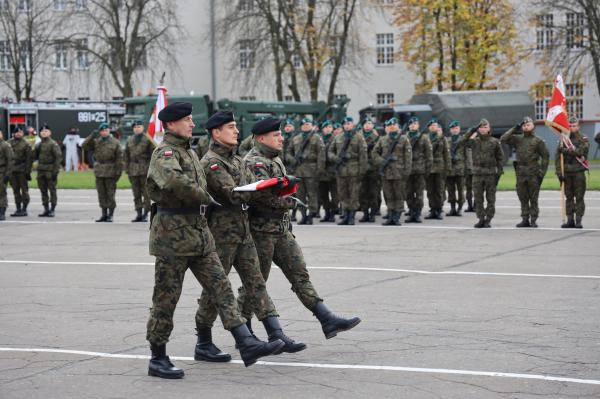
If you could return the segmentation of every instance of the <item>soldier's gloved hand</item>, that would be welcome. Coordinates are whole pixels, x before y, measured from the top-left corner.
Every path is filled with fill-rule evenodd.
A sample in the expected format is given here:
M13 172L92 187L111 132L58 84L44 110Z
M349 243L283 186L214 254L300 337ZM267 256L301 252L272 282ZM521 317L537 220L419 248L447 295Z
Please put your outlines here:
M471 135L476 132L477 132L477 131L479 127L480 126L476 126L472 127L467 130L467 134Z
M501 174L497 174L496 177L495 183L497 186L501 177Z
M520 122L518 125L517 123L514 127L515 130L520 130L522 128L522 124Z
M26 179L27 181L31 181L32 180L31 175L32 174L28 173L26 175Z

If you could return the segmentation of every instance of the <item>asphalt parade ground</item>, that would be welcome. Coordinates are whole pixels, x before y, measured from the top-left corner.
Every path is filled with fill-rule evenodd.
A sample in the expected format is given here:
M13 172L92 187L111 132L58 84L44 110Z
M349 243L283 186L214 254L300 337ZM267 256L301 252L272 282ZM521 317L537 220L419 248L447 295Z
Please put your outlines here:
M293 226L306 258L314 285L329 307L341 315L362 317L361 325L326 341L314 316L299 303L281 272L273 270L268 285L287 335L308 345L306 351L269 357L249 368L244 367L229 335L218 321L212 333L216 344L235 358L231 363L212 364L192 360L195 341L194 316L201 287L189 272L175 316L175 327L167 349L176 365L185 369L184 380L164 380L147 376L149 348L144 336L154 277L153 258L148 255L148 224L130 223L134 215L130 191L119 190L114 224L93 222L100 215L94 190L60 190L56 218L37 218L41 208L38 191L33 189L29 217L0 221L0 399L71 398L387 398L599 398L600 392L600 192L587 192L584 229L561 229L559 192L541 192L539 229L516 229L520 211L515 192L498 192L497 213L490 229L473 229L474 213L399 227L385 227L377 224ZM256 334L265 339L264 329L254 322ZM239 277L232 273L233 287L239 287Z

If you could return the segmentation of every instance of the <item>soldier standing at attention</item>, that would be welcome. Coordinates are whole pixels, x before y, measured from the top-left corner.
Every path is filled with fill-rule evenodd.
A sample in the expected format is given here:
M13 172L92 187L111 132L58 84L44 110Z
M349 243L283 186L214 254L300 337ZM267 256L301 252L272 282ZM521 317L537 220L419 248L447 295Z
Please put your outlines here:
M465 147L465 195L467 203L467 208L464 212L474 212L473 189L473 164L472 151L470 147Z
M375 222L376 213L379 211L379 201L382 181L377 164L373 158L373 150L380 139L379 135L375 129L374 123L370 118L366 118L362 125L362 134L367 145L367 168L360 185L359 204L360 208L363 212L363 216L358 222Z
M463 143L459 145L460 133L460 125L459 121L454 120L449 125L450 136L446 138L449 145L451 165L449 172L446 179L446 186L451 209L447 216L462 216L462 208L465 201L464 186L465 163L466 153L466 148Z
M309 208L301 210L302 219L297 224L313 225L313 217L318 217L319 208L318 191L319 174L323 174L325 167L326 155L324 142L320 136L314 130L314 125L312 119L308 118L303 118L301 126L302 133L294 137L288 148L291 162L294 168L296 177L301 178L298 189L298 195L299 199L307 204Z
M138 120L132 124L134 134L127 140L124 153L124 167L130 181L134 198L134 204L137 215L131 222L147 222L147 217L150 210L150 199L148 195L146 184L146 180L149 164L155 145L154 141L144 134L144 126L142 121Z
M4 140L3 134L0 130L0 221L5 220L5 213L8 205L7 196L7 185L10 179L11 172L13 161L13 153L11 145Z
M535 135L535 126L531 117L525 117L521 123L516 125L501 136L500 141L514 148L516 152L516 160L514 163L516 174L516 187L517 193L521 206L521 213L522 221L515 226L517 227L538 227L536 222L538 218L539 214L538 198L541 185L549 164L549 154L545 142L540 138ZM518 130L522 130L523 135L516 135Z
M424 219L431 219L442 220L443 207L445 192L445 182L446 176L451 167L450 154L448 143L444 137L441 127L436 119L432 119L428 124L429 135L428 135L432 148L433 163L430 172L427 176L426 181L426 188L430 212Z
M115 198L117 182L122 174L123 162L123 151L118 140L110 135L110 127L106 122L99 125L99 133L92 134L86 138L82 145L85 150L93 151L95 160L93 167L95 177L99 203L102 213L100 218L95 222L112 222L114 213L116 206Z
M215 243L204 216L206 207L214 201L206 190L206 177L195 152L191 149L190 141L195 124L192 119L192 107L190 103L174 102L160 111L158 117L163 123L166 130L163 140L153 153L150 163L147 181L149 195L154 202L151 220L149 243L150 254L156 257L155 266L155 282L149 319L147 325L147 339L150 343L152 355L150 360L148 374L153 376L176 379L184 376L183 370L174 367L166 353L166 344L173 328L173 315L182 290L185 272L189 269L214 301L224 326L233 335L245 365L250 366L259 358L280 351L285 344L279 340L269 343L262 342L251 334L242 318L229 282L215 248Z
M492 227L490 223L495 213L496 189L500 177L503 173L503 167L504 161L502 148L499 140L491 136L491 128L487 119L482 119L477 127L469 130L458 142L464 142L466 146L472 149L473 165L473 187L475 198L476 214L479 220L474 226L476 228L487 228ZM484 207L484 195L488 205Z
M327 156L326 161L325 170L320 173L319 190L319 202L323 207L325 211L325 215L321 218L320 222L335 222L335 214L337 210L339 201L338 201L336 181L334 166ZM333 131L333 123L328 120L321 124L321 135L325 148L325 154L327 155L334 138Z
M33 154L32 147L24 138L24 134L22 128L17 128L14 133L13 138L8 141L12 148L13 154L13 165L11 170L10 181L14 195L16 207L16 211L9 216L14 217L20 217L27 216L27 207L30 201L30 197L28 191L28 182L31 181L31 173L33 161Z
M567 222L561 225L562 228L582 228L582 220L585 210L585 205L584 198L586 190L586 183L585 172L587 168L581 164L578 158L583 161L587 159L589 148L588 138L580 133L579 120L575 117L569 118L570 139L574 148L567 148L561 141L557 148L555 160L556 173L559 180L565 189ZM564 176L561 171L560 157L562 153L564 160Z
M284 275L291 284L292 289L305 307L313 313L321 323L322 329L327 339L335 337L338 332L349 330L354 327L360 322L360 318L345 319L334 315L323 303L310 280L302 252L290 228L291 224L288 218L288 211L291 206L291 199L279 197L276 192L265 191L265 195L257 198L250 209L250 227L257 249L263 276L266 282L273 262L281 269ZM283 146L283 139L279 129L280 121L274 118L267 118L256 123L252 128L256 145L244 159L245 163L254 173L257 179L269 179L275 177L282 177L286 175L286 170L279 156ZM240 300L244 302L243 314L248 320L251 316L250 297L241 289L240 294Z
M407 180L406 189L406 200L409 210L409 217L404 221L407 223L422 223L421 214L424 203L424 193L426 182L426 178L430 172L433 164L432 147L428 135L424 134L419 131L420 125L417 117L411 117L408 122L409 131L407 137L411 145L412 153L412 162L411 173Z
M40 131L41 141L36 145L35 152L35 158L38 162L37 169L37 183L41 193L44 212L38 215L40 217L54 217L57 203L57 178L60 170L62 159L62 153L58 144L51 137L51 129L45 124Z
M337 180L338 196L342 203L343 212L342 219L337 225L355 225L355 214L359 206L359 196L361 178L367 170L367 146L364 137L360 134L355 134L353 118L347 115L344 119L343 127L344 133L334 138L334 140L328 152L328 156L335 165Z

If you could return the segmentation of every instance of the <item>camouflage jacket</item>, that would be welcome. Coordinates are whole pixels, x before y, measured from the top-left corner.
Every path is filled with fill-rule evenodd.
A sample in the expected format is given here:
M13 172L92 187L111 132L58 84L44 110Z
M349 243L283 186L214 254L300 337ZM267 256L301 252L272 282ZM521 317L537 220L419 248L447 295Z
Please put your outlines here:
M290 134L286 134L284 131L282 134L284 138L284 142L282 152L280 153L280 157L284 164L286 168L288 174L294 174L294 169L292 164L293 162L293 158L291 155L291 145L293 138L297 136L297 132L293 132Z
M9 143L2 139L0 139L0 178L5 178L3 177L11 173L13 165L13 152L12 147Z
M577 157L582 157L587 160L589 148L589 143L587 137L582 135L579 132L574 134L570 133L570 139L574 147L573 149L568 149L562 146L560 142L557 147L555 159L556 174L561 176L561 165L560 158L561 152L564 156L564 170L566 173L583 172L587 169L581 165L577 159Z
M145 134L132 135L127 141L124 153L124 166L129 176L147 176L150 159L153 151L157 144Z
M446 138L449 149L451 166L446 176L464 176L465 174L466 163L467 153L464 143L458 143L461 136L458 134L456 135L452 135Z
M30 174L31 172L33 160L33 155L32 148L26 140L22 138L20 139L12 138L7 143L11 145L13 153L13 164L11 174L16 172Z
M367 147L367 168L366 173L374 173L378 175L378 167L377 163L373 158L373 151L377 143L380 139L380 136L376 134L375 129L370 132L363 132L362 134L365 140Z
M209 134L204 134L206 135L201 135L198 139L196 147L196 152L198 156L199 159L203 159L202 158L208 151L210 146L211 140Z
M467 133L462 136L459 140L460 143L465 143L466 146L472 150L473 170L473 175L502 175L503 173L504 155L501 146L500 141L490 135L482 135L478 134L473 138Z
M40 143L37 144L35 150L35 158L38 162L37 168L38 172L48 172L57 175L60 170L62 159L62 152L58 144L50 138L43 138Z
M324 143L321 137L316 133L312 132L307 134L305 133L299 134L292 139L288 148L290 163L295 172L295 176L302 177L317 177L325 168L326 156Z
M237 151L239 155L243 158L252 148L254 146L254 142L253 135L250 135L244 139L239 145Z
M432 148L433 163L431 168L430 173L434 173L438 174L447 175L450 170L452 165L450 155L450 149L447 141L444 137L437 134L431 135L430 133L429 138L431 142Z
M410 143L405 135L399 135L396 133L392 133L379 139L373 150L373 159L376 164L378 172L384 166L386 158L391 155L390 160L383 171L383 178L388 180L405 179L410 175L412 167L412 149ZM390 152L397 139L397 142L392 153Z
M515 168L518 175L523 175L543 177L547 172L549 161L549 153L545 143L541 138L535 136L534 132L528 134L516 135L516 128L513 127L501 136L500 141L509 145L514 148L516 152L516 161Z
M472 149L466 146L464 147L465 155L465 175L472 175L473 173L473 166Z
M413 132L409 132L407 136L412 148L412 165L411 174L414 175L420 174L427 175L431 172L433 161L432 146L427 134L424 134L417 131Z
M345 132L335 137L328 151L328 157L334 165L334 170L337 166L336 174L340 177L351 177L362 176L366 173L368 164L367 146L363 135L353 132ZM345 146L346 148L345 154L343 154ZM347 138L349 141L346 146ZM343 155L345 159L342 159Z
M151 158L147 180L147 184L149 196L158 206L159 210L152 220L150 228L149 247L151 256L204 256L216 250L213 237L208 227L206 218L200 214L200 206L211 204L211 198L206 189L206 177L196 153L190 148L190 139L176 135L167 131L164 136L164 140L158 145ZM181 209L198 209L198 213L169 214L160 212L160 208Z
M93 167L95 177L108 178L119 178L122 172L123 164L123 151L118 140L111 136L104 138L94 135L90 135L85 140L81 146L86 150L94 152L94 159L95 161Z
M335 180L336 176L335 169L335 164L331 160L329 156L329 150L334 140L334 135L332 134L325 135L321 134L322 139L324 143L325 152L326 156L325 167L325 172L320 173L320 181L330 181Z
M206 175L207 191L223 206L211 206L208 217L208 224L217 244L222 243L228 243L235 244L248 242L252 240L249 227L248 215L245 209L252 193L246 192L233 192L234 187L245 185L255 180L252 172L248 169L240 156L235 154L235 148L228 148L213 140L209 150L200 161L202 167Z

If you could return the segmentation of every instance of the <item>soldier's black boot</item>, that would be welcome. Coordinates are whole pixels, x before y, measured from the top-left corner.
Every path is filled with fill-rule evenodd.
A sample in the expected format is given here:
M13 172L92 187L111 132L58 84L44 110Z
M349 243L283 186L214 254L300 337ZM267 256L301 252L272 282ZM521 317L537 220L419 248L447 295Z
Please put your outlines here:
M327 340L334 337L340 332L346 331L351 329L360 323L361 319L357 317L354 317L350 319L341 318L334 314L326 307L322 301L319 301L312 311L321 324L324 333Z
M296 212L296 208L295 208L291 210L291 214L290 221L295 222L297 221Z
M231 361L231 355L223 352L212 342L212 337L211 328L202 328L197 330L197 337L198 335L197 343L195 347L194 359L198 361L219 362L227 362Z
M355 225L355 217L356 211L348 211L348 214L347 225Z
M473 226L476 228L483 228L485 223L484 219L482 218Z
M110 208L109 207L108 212L105 222L113 222L114 208Z
M43 205L44 209L44 212L40 214L38 214L38 217L48 217L49 215L49 210L48 205Z
M97 222L104 222L106 221L108 209L106 208L101 208L102 210L102 214L100 218L94 221Z
M521 222L516 225L517 228L520 228L531 227L531 225L529 221L529 217L523 217Z
M268 356L276 353L280 353L285 344L284 342L278 339L267 343L257 339L249 330L246 324L242 324L230 330L236 342L236 346L239 350L241 356L245 366L247 367L255 363L260 358L264 356Z
M449 216L457 216L456 206L457 205L453 202L450 203L451 208L450 212L446 215Z
M435 211L434 209L430 209L430 210L427 216L425 216L425 219L429 220L430 219L435 219Z
M0 207L0 221L4 221L6 219L5 214L6 208L2 207Z
M342 213L341 220L336 224L341 225L348 225L349 213L351 212L347 211L343 211Z
M392 215L394 219L394 225L399 226L401 226L401 222L400 220L401 216L401 212L399 211L397 211Z
M141 222L148 222L148 218L149 210L144 208L142 216L142 218Z
M363 215L359 220L358 219L359 223L364 223L369 221L369 208L365 208L367 209L363 210Z
M368 217L368 221L369 223L373 223L375 222L375 218L378 212L379 211L374 208L371 208Z
M538 226L536 222L537 221L537 217L532 216L530 222L530 227L535 228L539 227Z
M415 212L414 223L422 223L421 214L421 209L415 209Z
M330 217L331 212L329 211L331 210L327 209L326 208L324 216L318 221L321 222L328 222Z
M390 218L390 213L391 215L389 208L384 216L381 216L383 217L381 218L386 220Z
M415 223L415 217L416 211L413 209L409 209L408 216L409 217L405 219L405 223Z
M397 213L399 218L400 215L398 211L398 213L394 211L390 210L388 212L389 216L382 224L382 225L387 226L391 226L395 225L395 219Z
M483 227L486 228L491 228L491 218L486 217L484 220L484 224Z
M306 209L303 209L301 212L302 219L297 223L300 225L308 224L307 223L307 213Z
M474 212L473 201L472 199L467 199L468 206L465 212Z
M21 212L19 216L26 217L24 216L28 216L27 209L28 203L26 202L24 202L22 206Z
M434 210L434 219L437 220L443 220L443 211L441 207L439 207Z
M568 219L567 222L562 224L561 227L562 228L575 228L575 224L573 215L568 215Z
M296 342L292 339L286 336L284 333L277 317L270 316L262 321L268 336L269 343L280 339L284 343L284 347L282 348L282 352L293 353L301 351L307 348L304 343Z
M152 355L149 364L148 375L168 379L180 379L184 377L184 370L175 367L166 354L166 345L161 345L151 344L151 349Z
M462 204L459 203L458 205L454 216L458 216L458 217L462 216Z
M582 223L582 217L578 215L577 214L575 221L574 227L579 229L583 228Z
M48 217L55 217L55 214L56 204L51 204L50 211L49 209Z
M306 222L305 224L309 225L313 225L313 219L315 216L316 215L309 211L306 217Z
M141 222L143 221L142 210L141 208L136 208L136 211L137 215L135 219L131 220L131 222Z

